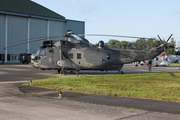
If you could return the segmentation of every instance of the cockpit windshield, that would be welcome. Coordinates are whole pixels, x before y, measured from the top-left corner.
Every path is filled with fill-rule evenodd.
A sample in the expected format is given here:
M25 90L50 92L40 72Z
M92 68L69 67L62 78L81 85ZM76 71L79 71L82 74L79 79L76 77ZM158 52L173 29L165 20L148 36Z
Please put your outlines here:
M46 56L46 49L41 49L39 56Z
M34 56L38 56L40 51L40 49L36 50L33 54Z
M71 35L77 40L82 40L80 37L74 34Z
M37 58L37 56L39 56L40 49L37 49L31 56L31 60L36 60Z

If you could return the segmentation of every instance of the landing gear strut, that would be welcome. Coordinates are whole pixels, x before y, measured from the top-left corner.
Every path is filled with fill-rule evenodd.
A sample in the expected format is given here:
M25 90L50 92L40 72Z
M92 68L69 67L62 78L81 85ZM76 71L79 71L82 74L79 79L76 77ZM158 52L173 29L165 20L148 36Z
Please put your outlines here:
M60 72L61 75L64 75L68 72L65 70L61 71Z
M58 73L62 74L60 75L65 75L67 72L67 70L63 68L60 70L58 70Z

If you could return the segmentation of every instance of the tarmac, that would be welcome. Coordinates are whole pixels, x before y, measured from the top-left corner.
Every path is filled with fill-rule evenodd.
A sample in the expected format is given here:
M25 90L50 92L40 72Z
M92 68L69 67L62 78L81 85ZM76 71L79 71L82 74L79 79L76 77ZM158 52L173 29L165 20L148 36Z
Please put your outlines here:
M139 120L143 119L150 120L167 120L171 119L176 120L180 120L180 116L176 114L180 114L180 104L173 102L168 102L142 99L113 96L90 95L86 94L66 92L62 91L62 97L58 98L56 90L41 89L32 87L22 87L21 85L27 81L27 79L32 80L42 79L50 77L75 77L75 74L68 74L64 76L60 76L56 71L41 71L37 69L34 69L26 64L0 64L0 119L27 120L32 120L36 119L41 120L55 119L68 120L68 119L73 120L97 120L101 119L106 120ZM148 73L149 72L147 67L134 67L134 65L126 65L122 68L125 74ZM118 74L117 71L100 72L98 71L80 71L79 75L97 75ZM154 72L175 72L179 71L179 67L160 67L156 68L152 68Z
M80 93L68 92L63 92L62 90L62 94L61 98L57 95L59 95L56 90L54 90L39 88L26 86L22 86L18 88L20 89L20 91L33 96L40 97L56 99L61 99L66 100L79 102L84 103L88 103L100 105L104 105L116 107L122 107L126 108L137 109L145 111L156 112L163 113L176 114L180 115L180 103L162 101L145 99L131 98L126 97L110 96L96 95L92 95Z

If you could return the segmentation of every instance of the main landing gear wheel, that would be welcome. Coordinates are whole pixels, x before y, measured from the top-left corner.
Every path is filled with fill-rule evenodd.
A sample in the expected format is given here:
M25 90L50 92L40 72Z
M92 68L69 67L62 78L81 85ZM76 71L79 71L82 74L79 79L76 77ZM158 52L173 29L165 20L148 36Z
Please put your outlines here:
M119 70L118 71L119 74L124 74L124 72Z
M64 70L59 72L61 73L59 74L63 75L67 74L67 71Z
M67 69L62 68L61 71L59 68L58 73L60 73L60 75L65 75L67 73Z

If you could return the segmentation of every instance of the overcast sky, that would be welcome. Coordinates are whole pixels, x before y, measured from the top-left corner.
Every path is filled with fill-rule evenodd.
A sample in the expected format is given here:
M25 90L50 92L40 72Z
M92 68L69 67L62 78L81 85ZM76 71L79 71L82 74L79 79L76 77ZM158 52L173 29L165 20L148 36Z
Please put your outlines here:
M175 40L180 42L180 0L31 0L40 4L53 11L63 16L67 19L85 21L85 34L108 34L128 36L132 36L153 37L157 38L157 35L161 35L162 39L167 39L172 33ZM101 40L107 42L111 39L134 41L137 39L118 38L108 37L86 37L90 42L94 44Z

